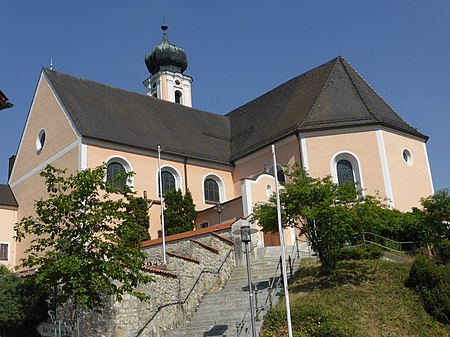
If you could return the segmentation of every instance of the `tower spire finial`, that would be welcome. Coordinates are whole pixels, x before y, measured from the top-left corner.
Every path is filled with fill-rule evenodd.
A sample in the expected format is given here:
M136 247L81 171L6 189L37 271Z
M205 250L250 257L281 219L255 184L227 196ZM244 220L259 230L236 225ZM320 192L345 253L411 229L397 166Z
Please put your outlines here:
M50 70L53 70L53 61L51 56L50 63Z
M163 22L161 26L161 28L164 32L165 34L165 32L168 28L168 26L165 21L165 16L163 13Z

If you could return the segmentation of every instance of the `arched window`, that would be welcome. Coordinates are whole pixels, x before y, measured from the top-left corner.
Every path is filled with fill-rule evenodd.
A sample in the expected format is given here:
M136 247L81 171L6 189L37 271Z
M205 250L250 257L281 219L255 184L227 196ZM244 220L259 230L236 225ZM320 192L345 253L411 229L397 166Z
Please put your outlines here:
M339 185L343 184L348 181L353 182L355 182L354 174L353 172L353 168L351 162L345 159L342 159L337 162L336 167L338 182Z
M162 171L162 178L161 176L162 182L162 192L163 196L169 191L175 189L176 189L176 180L174 174L173 174L169 171L166 170Z
M266 193L267 197L270 197L272 194L272 186L269 184L267 184L266 187Z
M182 102L182 93L178 90L176 90L175 93L175 103L181 104Z
M105 161L106 165L106 179L109 184L114 188L120 189L122 187L126 184L133 188L133 176L127 178L118 176L118 175L123 173L132 172L133 170L130 163L124 157L118 156L113 156Z
M277 164L277 174L278 182L283 185L285 184L286 180L286 178L282 166ZM269 169L268 173L273 176L274 176L274 168L273 166Z
M121 163L114 161L110 161L107 165L107 182L108 182L115 188L119 189L126 185L126 178L119 176L119 174L127 172L126 168Z
M208 222L204 222L200 224L200 228L207 228L209 226Z
M182 189L182 184L180 175L176 168L171 166L164 166L161 168L162 176L161 174L162 186L162 192L163 196L169 191L175 189ZM157 173L156 178L156 186L158 197L160 194L159 172Z
M350 152L339 152L332 158L330 163L331 167L331 171L334 183L341 185L348 181L356 183L357 187L362 191L364 188L363 180L360 162L356 155Z
M204 181L204 188L205 202L210 203L219 203L220 201L220 194L219 185L216 180L212 179L213 178L209 178Z

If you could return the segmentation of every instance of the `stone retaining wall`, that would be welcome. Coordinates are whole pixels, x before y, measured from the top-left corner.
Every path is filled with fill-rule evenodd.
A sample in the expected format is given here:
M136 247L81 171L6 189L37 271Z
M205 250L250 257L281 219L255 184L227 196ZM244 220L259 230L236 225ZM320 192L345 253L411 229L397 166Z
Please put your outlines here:
M109 303L102 314L90 313L82 315L80 322L80 336L101 337L159 337L164 331L184 325L195 310L200 300L206 292L221 288L225 283L235 265L233 246L230 242L210 233L197 237L193 237L168 243L166 248L167 252L172 252L178 255L167 255L167 266L157 266L162 259L161 244L143 248L148 254L148 262L154 282L140 286L140 290L150 295L150 300L146 302L141 302L135 297L127 294L121 302L108 299ZM213 248L203 247L199 242ZM226 237L230 233L224 233ZM191 242L194 238L197 242Z

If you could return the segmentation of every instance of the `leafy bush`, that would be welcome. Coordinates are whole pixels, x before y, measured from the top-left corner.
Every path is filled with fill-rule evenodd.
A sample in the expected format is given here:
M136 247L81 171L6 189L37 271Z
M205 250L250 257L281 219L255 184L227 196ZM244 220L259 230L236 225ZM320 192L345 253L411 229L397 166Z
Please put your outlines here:
M352 260L373 259L380 259L383 254L383 250L377 246L371 245L365 245L343 249L341 250L340 259L343 260Z
M436 242L435 246L439 259L441 263L450 263L450 241L448 238L444 238Z
M409 278L407 282L409 286L415 289L421 297L425 308L429 313L437 319L445 323L450 323L450 264L444 265L439 265L419 255L415 260L411 268Z
M40 291L34 282L32 277L23 278L19 278L5 267L0 265L0 327L17 327L25 325L29 325L43 320L47 318L47 313L46 294Z

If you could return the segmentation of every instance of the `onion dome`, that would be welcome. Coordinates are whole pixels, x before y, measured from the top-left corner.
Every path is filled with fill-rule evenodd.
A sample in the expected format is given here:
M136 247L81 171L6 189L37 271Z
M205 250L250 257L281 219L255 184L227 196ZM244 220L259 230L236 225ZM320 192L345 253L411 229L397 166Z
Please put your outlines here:
M186 53L183 49L169 43L166 32L168 26L164 24L160 27L163 31L163 37L162 42L146 55L145 60L147 68L152 75L160 71L166 70L179 73L183 73L187 69L188 63Z

